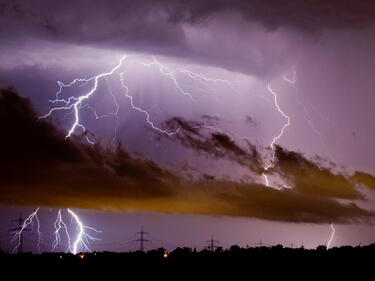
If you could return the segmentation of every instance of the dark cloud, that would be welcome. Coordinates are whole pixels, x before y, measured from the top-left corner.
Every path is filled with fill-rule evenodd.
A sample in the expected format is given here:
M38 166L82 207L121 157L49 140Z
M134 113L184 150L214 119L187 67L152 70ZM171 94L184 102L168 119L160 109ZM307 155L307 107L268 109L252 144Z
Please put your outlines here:
M270 76L295 63L295 57L289 53L299 46L300 38L289 39L290 34L281 39L277 36L273 37L272 32L279 29L305 34L317 34L326 30L334 30L352 28L357 29L373 24L375 16L375 3L369 0L359 1L340 0L328 1L321 0L311 1L264 1L256 0L244 1L238 0L232 1L218 0L204 1L162 0L122 1L114 0L97 2L93 8L88 0L79 0L69 4L63 1L45 0L32 1L0 0L0 39L4 47L9 44L8 49L17 48L29 40L37 40L29 44L42 44L39 40L67 44L99 47L105 49L128 50L158 54L187 59L203 64L209 64L259 76ZM231 48L227 47L227 42L231 42ZM254 24L262 27L254 29Z
M0 140L1 153L0 168L0 175L2 179L2 193L4 200L10 203L15 200L27 200L27 196L39 195L43 198L42 192L47 189L47 193L55 193L62 198L67 194L80 197L91 198L111 197L118 195L133 197L148 197L167 195L174 181L174 176L159 167L151 161L136 159L132 157L119 146L115 152L102 148L98 145L93 147L73 142L66 138L49 123L38 119L28 100L20 97L12 90L1 90L0 97L0 120L1 128L7 132ZM13 197L12 193L19 194Z
M1 33L9 33L16 32L22 35L35 36L42 36L69 39L79 42L95 42L111 43L144 41L167 45L173 43L180 42L183 37L179 24L188 22L192 24L200 23L218 14L233 13L239 14L248 21L260 23L270 29L285 27L308 31L339 28L362 27L374 23L375 9L375 3L370 0L355 1L349 0L340 0L326 1L322 0L308 1L289 0L269 1L252 0L248 1L238 0L231 1L219 0L202 1L198 0L187 1L181 0L158 0L124 1L112 0L96 3L95 7L90 6L90 1L84 0L75 1L74 5L59 1L38 0L33 2L1 0L0 5L0 13L3 24L5 20L9 24L2 27Z
M150 160L134 158L120 146L113 150L106 149L99 145L91 146L82 144L79 138L75 140L66 139L55 127L43 120L39 120L27 99L19 97L13 90L0 90L0 127L7 132L0 139L0 162L1 190L0 204L35 205L100 209L133 210L142 210L164 212L211 214L254 217L271 220L299 222L336 222L371 221L375 214L352 204L342 204L332 198L323 198L302 193L298 190L287 189L277 190L259 184L216 180L213 176L203 175L201 180L189 180L160 167ZM209 143L202 142L202 150L219 155L229 153L236 157L253 156L240 148L229 138L222 134L212 134L209 138ZM176 122L192 135L201 136L200 131L190 127L191 123L175 118ZM217 146L217 151L210 149L209 145Z
M274 164L266 173L280 176L290 185L302 194L317 197L348 199L364 199L364 196L357 189L357 183L362 183L369 187L375 186L375 182L374 177L366 173L358 172L352 177L333 171L334 164L330 162L328 163L317 156L312 160L306 158L301 152L290 151L275 144L275 153ZM261 154L258 148L247 141L248 149L241 148L230 136L223 133L211 132L207 132L205 126L195 121L188 121L175 117L170 119L166 123L170 129L181 128L180 132L174 136L181 144L198 152L203 152L215 158L223 158L228 159L240 165L247 167L258 176L265 172Z
M189 121L178 117L174 117L167 120L165 124L170 130L180 128L180 132L173 137L181 143L181 144L198 152L203 152L215 158L229 159L236 162L241 165L247 167L252 171L258 174L263 171L262 159L260 154L254 145L246 141L247 147L242 149L229 135L216 131L212 132L212 126L208 127L210 130L207 135L207 126L202 123L195 121Z
M276 152L276 161L273 170L275 171L285 179L293 184L294 187L301 193L313 196L349 199L363 199L363 196L356 189L355 185L350 177L339 173L335 173L329 168L319 165L319 163L309 160L300 153L288 150L276 145L275 154Z
M375 190L375 177L372 175L371 174L359 171L356 171L353 176L352 179L359 184L363 185L370 189Z
M110 47L116 47L121 46L136 49L151 50L155 47L161 47L171 49L175 46L181 44L184 39L184 34L178 24L169 24L161 5L148 1L121 1L113 0L96 3L94 8L90 1L82 0L76 1L74 5L59 1L46 1L42 0L31 3L13 0L15 1L0 1L0 20L1 24L0 33L5 38L25 38L45 39L52 41L58 41L66 43L76 43L86 45L98 45Z
M202 1L187 1L179 0L174 2L173 8L169 8L171 18L176 21L182 20L192 22L199 22L206 19L215 14L229 12L234 12L243 16L246 20L251 21L258 22L270 29L275 29L281 27L293 28L298 30L311 32L323 29L348 28L360 28L374 23L375 9L375 3L370 0L357 1L349 0L340 0L326 1L322 0L308 1L300 1L296 0L286 1L281 0L271 1L252 0L248 1L240 0L228 1L224 0Z
M220 189L214 194L225 201L227 207L231 206L232 215L243 216L248 216L271 220L302 222L327 222L342 222L342 223L354 221L358 218L371 221L371 211L369 212L360 208L354 204L342 204L335 200L326 198L320 198L303 194L294 189L286 189L278 190L267 187L263 185L249 184L250 185L225 182L215 182L215 188ZM233 212L233 206L235 206L235 212Z

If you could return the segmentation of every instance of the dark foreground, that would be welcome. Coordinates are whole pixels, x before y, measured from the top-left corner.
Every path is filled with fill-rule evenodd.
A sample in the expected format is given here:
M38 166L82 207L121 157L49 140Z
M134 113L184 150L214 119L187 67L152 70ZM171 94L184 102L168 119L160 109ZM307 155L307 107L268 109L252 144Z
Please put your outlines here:
M87 253L75 255L62 253L47 253L36 255L30 253L16 254L0 253L0 265L3 272L9 269L15 274L37 275L52 271L59 275L82 274L87 277L98 274L113 275L127 277L136 276L140 279L154 277L179 280L188 278L212 280L214 278L231 276L230 280L244 279L249 280L256 276L260 276L266 279L284 277L292 277L302 279L317 278L325 280L329 278L348 277L361 281L366 274L368 280L373 280L373 274L375 267L375 243L368 246L358 247L346 246L327 250L323 245L313 250L301 248L284 248L280 245L271 247L243 248L233 246L227 250L218 249L213 252L205 250L198 252L189 248L178 248L168 254L163 248L146 252L141 251L124 253L102 252Z

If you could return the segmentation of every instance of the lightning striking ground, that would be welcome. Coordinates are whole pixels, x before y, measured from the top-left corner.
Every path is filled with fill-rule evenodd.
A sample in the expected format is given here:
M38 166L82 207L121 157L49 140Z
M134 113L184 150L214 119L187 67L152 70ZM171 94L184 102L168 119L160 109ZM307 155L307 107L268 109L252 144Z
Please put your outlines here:
M55 229L54 233L55 237L55 239L52 245L52 250L55 250L58 245L62 244L61 237L61 232L63 232L66 236L68 242L68 246L66 252L72 252L71 242L70 235L68 231L68 228L66 224L63 220L61 212L61 208L58 212L56 220L54 224Z
M90 241L102 240L89 233L101 233L101 231L89 226L84 225L82 221L76 213L69 209L67 209L68 213L72 218L78 230L78 234L73 243L71 241L72 236L69 231L67 223L64 222L62 215L62 210L60 209L57 214L56 220L54 222L54 227L55 231L53 232L55 238L52 245L52 251L56 250L57 246L62 245L62 237L64 234L68 245L66 252L69 252L75 254L79 251L91 251L90 246L89 248ZM36 230L38 235L38 241L37 246L40 253L40 246L42 234L41 231L41 225L40 221L38 217L38 213L40 208L39 207L27 217L19 228L15 233L12 240L17 242L15 247L13 248L13 252L17 252L22 243L23 237L23 232L31 230L27 227L33 227L35 221L37 224Z
M34 222L34 219L37 223L37 227L38 243L37 245L40 253L41 232L40 231L40 222L38 216L39 206L35 211L30 214L23 222L23 223L17 231L16 231L12 240L18 241L17 242L17 243L13 250L13 252L17 252L19 248L21 245L23 237L23 232L26 231L29 226L33 226Z
M84 225L76 213L69 209L67 209L68 213L72 216L77 225L78 231L78 233L72 247L72 252L73 254L77 254L77 253L80 248L81 247L84 251L88 251L91 252L91 250L89 247L89 240L95 241L101 239L92 236L86 231L89 230L98 233L102 232L94 228L90 227Z
M82 129L83 135L89 144L95 144L89 137L85 126L80 119L80 111L84 109L90 110L93 114L96 120L111 117L115 118L116 124L112 144L116 139L118 130L120 105L116 96L112 90L112 86L108 78L117 72L119 74L121 87L125 96L129 101L132 109L145 115L147 124L155 131L171 136L178 133L181 128L177 128L175 131L169 132L155 125L154 121L151 120L150 113L146 110L134 104L133 96L129 94L129 89L125 82L125 70L119 73L119 71L123 66L127 56L123 55L120 59L117 65L108 72L102 73L89 78L76 78L69 83L57 82L59 88L55 95L55 99L48 101L54 105L45 115L38 117L42 119L50 117L56 112L61 111L66 111L64 120L70 115L74 115L74 120L65 137L68 138L75 134L78 128ZM62 244L63 235L67 239L68 246L66 251L75 254L81 249L86 251L90 251L89 244L89 240L99 240L91 235L87 231L101 232L93 228L84 225L76 213L69 209L67 210L77 225L78 233L76 238L73 243L71 237L67 224L63 221L62 210L60 209L57 214L54 224L54 240L52 246L52 251ZM154 66L157 67L161 74L171 80L177 91L183 96L189 97L192 102L196 101L193 97L192 93L184 90L177 79L176 74L179 73L195 81L198 90L203 91L200 85L204 85L208 88L207 83L220 83L225 84L235 92L237 91L230 81L223 79L210 78L198 73L182 68L171 71L152 56L152 63L139 63L142 65L149 68ZM86 103L95 93L101 80L105 81L108 88L108 92L112 99L115 107L114 111L103 114L99 114L94 107ZM92 83L94 85L83 95L64 98L62 96L65 89L73 87L85 87ZM25 221L26 227L31 223L38 210ZM38 230L40 226L38 218L38 223Z
M86 127L82 123L80 119L80 110L85 109L89 109L94 115L96 119L106 118L111 117L115 118L116 123L114 135L112 142L113 143L117 137L117 133L119 121L119 113L120 107L116 96L112 91L112 87L108 78L116 73L119 75L122 92L129 101L132 109L144 115L147 123L152 129L160 133L170 136L179 133L180 127L171 132L164 130L156 125L151 119L149 111L135 105L133 96L129 93L129 89L125 82L125 75L126 71L119 71L123 66L123 62L127 57L125 54L120 60L118 64L108 72L102 73L89 78L77 78L66 84L58 81L59 88L54 99L49 102L59 106L54 107L46 114L39 118L45 118L49 117L56 111L64 110L69 112L66 114L74 114L74 121L65 138L71 137L76 132L77 128L82 128L85 139L91 144L95 144L87 135ZM192 102L196 102L192 92L184 90L177 78L177 74L182 74L195 81L198 89L204 91L199 87L205 83L221 83L225 84L235 92L238 92L230 81L223 79L210 78L183 68L178 68L171 71L152 55L152 61L148 63L139 63L147 68L156 67L162 75L168 78L174 85L178 93L189 98ZM274 136L269 146L272 152L271 158L268 164L265 165L263 175L266 186L270 186L269 179L267 173L269 169L273 166L275 159L275 144L284 134L286 128L290 126L290 117L281 108L279 104L277 92L271 88L270 84L267 84L267 89L273 97L273 103L276 109L279 113L286 121L276 136ZM112 99L115 106L115 110L105 114L98 114L94 107L84 102L89 100L97 90L100 79L104 79L108 87L108 92ZM68 250L76 253L81 245L85 250L89 250L87 243L87 239L96 240L85 232L85 228L76 214L68 208L69 214L73 217L77 225L79 233L73 244L68 246ZM73 96L66 99L60 97L65 89L75 86L82 87L87 86L90 82L94 83L93 87L85 94L77 97ZM60 209L55 225L56 233L56 238L53 246L54 250L60 242L60 232L64 231L70 242L69 233L65 223L62 220ZM293 86L296 84L296 72L292 71L292 76L282 75L282 79ZM316 133L319 133L312 125L310 120L307 115L306 107L304 105L306 120ZM210 88L206 84L205 88ZM211 130L217 128L207 128Z
M329 249L331 245L334 238L335 232L334 224L332 223L330 226L331 230L332 230L330 238L327 243L327 249Z

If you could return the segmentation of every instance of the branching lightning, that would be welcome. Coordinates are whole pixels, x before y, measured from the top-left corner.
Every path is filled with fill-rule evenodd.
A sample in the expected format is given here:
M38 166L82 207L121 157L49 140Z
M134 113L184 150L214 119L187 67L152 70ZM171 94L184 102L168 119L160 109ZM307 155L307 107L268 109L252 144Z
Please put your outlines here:
M269 168L270 169L273 165L275 158L275 153L274 146L277 141L283 136L285 130L289 125L290 127L290 117L284 113L284 112L279 106L277 93L273 90L269 84L267 84L267 89L273 96L274 100L274 104L277 110L282 116L282 117L286 119L286 122L282 127L278 135L275 136L272 140L269 146L272 150L272 154L270 162L264 167L265 172L263 174L264 180L265 178L265 183L268 188L269 184L269 180L267 174L266 174Z
M274 146L277 141L282 137L286 128L290 126L290 118L280 107L278 100L278 96L276 92L271 87L269 83L267 86L267 90L273 95L275 108L286 121L286 122L282 127L278 135L273 138L269 146L272 150L272 154L270 162L264 167L265 172L263 174L266 186L270 186L269 180L267 175L267 171L272 167L275 159L275 155ZM309 125L315 134L316 133L319 137L321 142L324 146L323 138L319 130L316 129L309 117L308 111L305 105L301 102L299 98L297 98L297 101L304 110L304 118ZM284 81L290 84L295 88L297 72L293 69L291 77L284 74L281 76Z
M91 251L89 247L89 242L92 241L101 240L91 235L90 236L90 232L101 233L101 231L91 227L84 225L80 218L76 213L69 209L66 209L74 221L74 224L77 226L78 234L72 245L71 235L68 229L68 226L66 222L64 222L62 215L62 210L60 209L57 214L56 220L54 222L54 236L55 238L52 245L52 251L56 250L57 247L62 244L62 235L65 235L67 242L68 246L66 252L70 252L76 255L79 250L86 251ZM33 226L35 220L37 224L36 228L38 236L38 242L37 246L40 253L41 233L40 229L41 225L40 221L38 217L38 213L40 208L39 207L27 217L20 226L15 233L12 241L18 241L12 252L17 252L22 243L24 231L31 231L28 227Z
M61 102L65 104L65 106L57 107L52 108L46 115L39 117L44 118L51 116L54 111L61 110L69 110L73 109L75 117L74 122L65 138L69 138L74 132L77 127L81 127L86 133L85 127L80 123L79 118L79 110L82 106L82 102L90 98L95 92L98 86L99 79L111 75L122 66L123 61L125 60L126 56L123 56L120 60L117 66L116 66L109 72L100 74L90 78L86 79L74 79L70 84L65 84L58 82L60 89L56 95L56 99L50 102L55 103L59 103ZM67 99L67 100L59 98L63 87L69 87L79 82L84 82L84 85L93 80L94 81L94 85L92 89L84 95L82 95L77 98L72 96Z
M161 74L168 77L174 84L179 93L184 96L188 96L191 100L191 101L196 102L191 92L188 92L184 90L176 78L176 74L180 73L185 75L191 79L196 83L198 90L203 90L198 86L203 83L205 83L207 87L207 83L219 83L226 84L230 88L231 88L233 92L238 93L237 89L234 86L229 80L223 79L206 77L204 74L198 73L192 71L184 68L178 68L173 71L170 70L160 62L153 56L151 56L153 61L150 63L140 63L145 66L148 67L156 66L159 70Z
M55 250L57 246L61 244L61 232L63 231L66 236L68 243L68 247L66 251L67 252L72 252L70 235L68 231L68 228L66 224L62 219L61 208L58 212L56 220L54 224L55 229L54 236L55 234L55 239L52 246L52 250Z
M54 100L49 100L55 107L51 108L48 113L39 118L45 118L50 117L54 112L63 111L74 115L74 121L67 133L66 138L68 138L75 134L78 128L83 129L83 135L90 144L95 144L86 134L86 128L80 119L80 110L87 109L91 111L97 119L112 117L115 119L116 123L114 135L112 143L116 140L118 131L120 106L117 98L112 90L112 86L108 78L113 75L119 75L119 80L123 94L129 101L130 105L133 110L143 114L148 125L154 130L167 136L171 136L179 133L180 127L173 131L167 131L157 126L151 118L149 111L136 105L127 85L125 81L126 77L126 69L123 70L124 61L127 57L125 54L120 60L117 65L108 72L102 73L89 78L77 78L68 83L57 82L59 87ZM156 67L162 75L168 78L173 84L177 92L181 95L189 98L192 102L196 102L192 92L186 91L178 79L178 74L182 74L196 82L197 88L201 91L200 85L207 85L204 83L221 83L225 84L235 92L238 92L229 80L210 78L183 68L178 68L172 71L152 56L152 61L148 63L140 62L140 64L148 68ZM99 240L89 234L88 231L100 232L93 228L85 226L77 215L72 210L68 209L68 212L76 224L78 232L77 236L73 242L69 233L67 225L63 220L60 209L55 222L55 239L52 247L53 251L61 242L61 235L64 233L68 241L68 246L67 250L75 254L81 249L89 252L89 240ZM273 166L275 161L275 145L284 134L286 129L291 123L290 117L280 108L277 92L267 83L267 90L273 97L273 104L275 108L285 121L278 134L274 136L269 146L272 152L270 161L265 165L263 175L265 184L268 188L270 184L267 172ZM104 114L98 114L94 107L86 103L95 93L101 80L104 80L107 85L109 94L115 106L114 111ZM75 86L82 87L88 86L90 82L94 85L84 94L78 97L72 96L66 98L61 98L64 89ZM296 84L296 73L294 70L291 77L282 74L282 79L293 86ZM308 117L307 108L303 106L305 113L305 119L316 133L321 137L321 133L314 128L311 121ZM35 215L39 225L39 221L36 215L39 208L24 222L25 227L31 223ZM331 224L332 232L330 240L328 241L327 248L329 248L334 236L335 230L333 224ZM217 130L215 126L204 126L206 129Z
M39 206L35 211L30 214L23 222L23 223L17 231L16 231L12 240L18 241L17 242L17 243L13 250L13 252L17 252L19 248L21 245L23 237L23 232L28 231L27 227L32 226L33 226L34 222L34 219L37 223L37 230L38 240L38 244L37 244L39 252L40 252L41 235L40 228L40 222L38 216Z
M180 85L176 77L175 76L175 72L170 71L164 66L153 56L152 57L153 61L150 63L143 63L141 64L147 67L155 66L154 65L158 67L161 74L168 77L168 78L172 80L176 88L181 95L189 97L192 100L190 101L195 101L195 100L192 95L192 93L184 91Z
M76 213L69 209L68 208L68 213L72 216L77 225L78 231L79 231L77 236L76 239L73 244L72 251L73 254L77 254L78 250L81 245L83 247L85 251L91 251L89 247L89 240L101 240L90 235L87 231L88 230L94 231L94 232L98 233L102 232L94 228L83 225L82 221L81 221Z
M124 62L127 57L125 54L120 60L118 64L108 72L102 73L89 78L77 78L67 84L57 81L59 88L55 95L55 99L49 101L56 106L50 109L49 112L39 118L46 118L51 116L54 112L61 111L67 111L66 115L74 114L74 121L65 138L71 137L76 132L77 128L82 128L83 135L90 144L95 144L87 135L86 127L82 123L80 119L80 110L85 109L89 109L94 115L96 119L114 117L116 121L115 131L112 143L116 140L119 121L119 111L120 107L116 96L113 92L108 78L120 70L124 66ZM189 97L192 102L196 102L191 92L185 91L175 75L180 73L195 81L198 90L203 90L198 86L202 84L208 87L206 83L221 83L225 84L235 92L238 92L229 80L205 77L203 74L197 73L187 69L181 68L171 71L153 56L151 56L152 60L150 63L139 62L140 65L150 68L155 66L162 75L170 79L177 91L183 96ZM100 79L104 79L108 87L108 92L112 99L115 106L115 111L99 115L93 106L86 103L97 90ZM133 96L129 94L129 89L125 82L125 71L119 72L121 86L126 98L128 98L132 109L145 115L146 121L151 128L161 133L171 136L179 132L180 128L177 128L175 131L169 132L155 125L154 121L151 120L150 113L146 110L134 104ZM72 96L65 98L61 98L64 89L69 88L74 86L83 87L89 84L89 82L95 83L88 92L78 97Z
M146 115L146 120L149 125L155 130L161 133L163 133L169 136L176 134L179 132L180 128L178 128L174 131L172 132L168 132L154 125L154 123L150 120L150 116L148 112L148 111L145 110L140 108L140 107L135 106L133 102L133 98L132 96L127 93L129 93L129 89L128 88L124 82L124 72L123 72L121 73L120 74L120 79L121 85L124 91L125 96L130 100L130 104L132 108L133 109Z
M120 59L117 65L113 67L110 71L99 74L89 78L76 78L68 83L57 81L58 86L58 90L55 95L55 99L49 101L53 106L46 114L39 117L42 119L50 117L56 112L61 111L65 112L65 118L73 114L73 123L70 127L65 137L69 138L77 132L78 128L83 131L83 135L89 144L95 144L89 137L85 126L80 119L80 111L84 109L90 110L94 116L96 120L111 117L115 119L116 123L112 143L117 139L120 105L117 97L114 93L109 78L115 74L118 74L122 92L129 101L132 109L145 115L147 124L154 130L160 133L170 136L176 134L180 131L180 127L171 132L164 130L156 125L151 119L149 111L137 106L134 101L133 96L129 94L129 89L125 82L126 67L124 70L124 63L127 57L125 54ZM54 222L54 240L52 246L52 250L56 250L57 246L62 245L62 239L66 240L68 244L66 251L75 254L80 250L90 251L89 244L89 240L99 240L91 235L87 232L101 232L93 228L84 225L76 213L69 209L67 211L77 226L78 234L73 242L72 235L69 230L68 224L63 220L62 210L60 209ZM172 82L178 93L189 98L193 102L197 101L193 97L192 93L185 90L178 80L176 74L182 74L195 82L198 90L203 92L202 84L205 88L209 89L208 83L220 83L225 84L235 92L237 91L230 81L223 79L210 78L187 69L181 68L171 71L152 55L152 62L148 63L139 62L139 64L149 68L156 67L162 75L166 77ZM87 103L96 92L99 84L103 79L107 85L109 94L115 107L113 111L105 114L99 114L93 105ZM78 87L83 88L92 84L87 92L79 96L71 96L66 98L62 97L64 90L68 88ZM40 226L37 216L39 208L24 221L24 226L17 235L19 242L24 228L31 224L35 218L38 222L38 233Z

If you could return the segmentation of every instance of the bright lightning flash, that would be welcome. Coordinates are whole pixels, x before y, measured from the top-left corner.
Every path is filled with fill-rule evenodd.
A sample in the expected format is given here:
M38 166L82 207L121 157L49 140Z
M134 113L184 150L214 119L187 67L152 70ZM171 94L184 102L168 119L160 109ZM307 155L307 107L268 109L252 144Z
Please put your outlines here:
M39 206L37 209L28 216L20 227L16 232L12 240L16 240L18 242L17 243L13 250L14 252L18 252L17 251L21 245L23 237L23 232L28 231L28 227L30 226L32 227L34 223L34 219L37 223L38 244L39 253L40 251L41 234L40 229L40 222L38 216Z
M73 244L72 253L76 255L78 251L80 246L82 246L83 247L85 251L91 251L89 247L89 240L101 240L92 236L87 233L87 229L98 233L102 232L94 228L83 225L82 221L81 221L76 213L69 209L68 208L68 213L72 216L76 223L79 231L76 239Z
M65 234L68 242L68 247L66 252L70 252L76 254L81 249L84 251L91 251L89 247L89 241L101 240L89 234L89 232L101 233L101 231L91 227L84 225L79 217L76 213L69 209L67 210L77 226L78 230L77 236L72 246L71 237L69 233L67 224L63 221L61 208L58 212L57 217L54 223L54 227L55 229L54 233L55 239L52 245L52 250L55 250L60 243L61 245L62 236L62 232ZM16 240L17 242L16 246L14 247L13 252L17 252L22 243L23 235L24 231L31 231L27 227L32 227L35 221L37 222L38 244L38 248L40 253L41 234L40 227L40 221L38 215L39 207L27 217L19 227L12 240Z
M119 103L112 91L112 87L109 82L108 78L124 67L124 62L127 57L125 54L116 66L108 72L102 73L89 78L77 78L66 84L58 81L59 89L54 100L49 101L55 105L62 105L51 108L48 113L39 118L45 118L50 117L55 111L67 111L66 116L70 114L74 114L74 121L65 138L71 137L76 132L77 128L81 128L86 139L90 144L94 144L87 135L86 129L80 120L80 110L86 108L92 111L96 119L111 117L116 118L116 125L114 137L112 143L117 138L117 129L119 121ZM198 73L182 68L171 71L153 56L151 56L152 62L148 63L140 62L138 63L148 68L156 67L162 75L167 77L173 84L177 92L184 96L189 97L192 102L196 101L193 97L192 93L184 90L182 85L178 81L176 74L180 74L184 75L195 82L197 90L202 91L201 84L210 90L209 83L220 83L224 84L230 88L235 92L237 91L230 81L224 79L210 78ZM103 78L106 82L108 87L108 91L113 100L116 110L106 114L99 115L93 107L86 103L94 94L97 90L99 82ZM121 86L126 96L129 100L132 109L145 115L146 121L152 129L164 134L171 136L179 132L179 128L172 132L165 131L161 128L156 126L152 120L148 111L139 107L134 104L133 97L129 93L129 89L125 82L124 71L119 74ZM77 97L71 96L66 99L60 97L64 88L69 88L74 86L83 87L93 81L93 86L87 93Z
M75 120L66 137L69 138L73 133L77 127L81 127L85 133L86 129L79 121L79 109L81 108L83 101L89 99L95 92L98 86L98 82L100 78L103 78L111 75L122 66L123 61L125 60L126 56L123 56L120 60L118 65L113 68L110 72L100 74L90 78L86 79L74 79L70 84L65 84L58 82L60 86L60 90L56 93L56 99L50 102L56 103L60 102L65 103L65 106L57 107L52 108L46 115L39 117L44 118L51 116L54 111L61 110L69 110L73 109L75 117ZM72 96L67 100L63 99L59 99L59 95L61 92L63 87L70 87L78 82L83 82L86 84L94 79L94 85L92 89L86 94L76 98Z
M60 232L63 230L67 238L68 243L68 247L66 251L67 252L72 252L70 235L66 224L63 220L61 212L61 208L58 212L56 220L54 224L55 229L54 236L55 234L55 239L52 246L52 250L55 250L58 245L61 244L61 236Z

